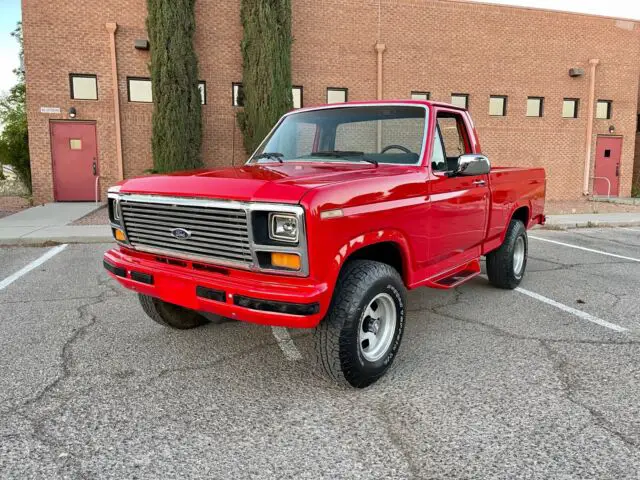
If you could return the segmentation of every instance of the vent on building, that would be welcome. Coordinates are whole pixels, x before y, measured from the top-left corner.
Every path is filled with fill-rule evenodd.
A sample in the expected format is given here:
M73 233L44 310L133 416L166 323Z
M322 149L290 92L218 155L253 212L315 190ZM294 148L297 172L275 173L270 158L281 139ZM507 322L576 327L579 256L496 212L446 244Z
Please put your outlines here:
M146 39L136 39L134 42L134 48L140 50L149 50L150 46L149 41Z

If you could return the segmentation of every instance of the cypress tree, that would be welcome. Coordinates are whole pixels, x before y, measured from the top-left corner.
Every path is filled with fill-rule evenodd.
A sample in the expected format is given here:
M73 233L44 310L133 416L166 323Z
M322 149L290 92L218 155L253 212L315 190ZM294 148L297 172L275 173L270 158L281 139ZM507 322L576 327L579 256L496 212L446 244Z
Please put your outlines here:
M158 173L197 168L203 166L200 154L202 135L201 100L198 84L198 69L197 58L193 45L193 39L195 31L195 0L147 0L148 13L147 26L150 41L151 55L150 67L154 107L152 123L152 150L154 169Z
M238 123L243 133L245 150L249 153L253 152L281 116L293 107L292 100L291 69L291 48L292 44L291 25L291 0L241 0L241 22L243 26L243 37L242 41L244 110L238 113Z

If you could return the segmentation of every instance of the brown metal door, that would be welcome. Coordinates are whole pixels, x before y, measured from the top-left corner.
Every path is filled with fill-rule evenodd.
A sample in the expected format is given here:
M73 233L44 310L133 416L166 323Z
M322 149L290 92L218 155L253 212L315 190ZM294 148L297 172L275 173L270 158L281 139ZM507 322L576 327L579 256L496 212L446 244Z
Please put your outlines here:
M611 196L618 196L619 188L620 161L621 157L622 137L616 137L598 136L596 146L595 170L593 188L594 195Z
M96 134L96 128L95 123L76 122L51 122L51 146L53 167L54 195L56 201L90 201L95 200L95 183L98 172Z

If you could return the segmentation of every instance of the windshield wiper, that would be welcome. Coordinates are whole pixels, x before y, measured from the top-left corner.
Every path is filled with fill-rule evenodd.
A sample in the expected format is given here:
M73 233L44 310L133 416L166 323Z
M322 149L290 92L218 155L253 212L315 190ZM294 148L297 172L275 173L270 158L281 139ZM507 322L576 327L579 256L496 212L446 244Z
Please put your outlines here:
M364 152L358 151L352 151L330 150L320 151L311 152L311 156L325 157L342 158L349 159L349 157L360 157L356 160L368 162L378 167L378 162L365 156Z
M281 158L285 156L282 153L278 152L264 152L252 158L255 160L263 159L263 158L275 160L281 163L285 162Z

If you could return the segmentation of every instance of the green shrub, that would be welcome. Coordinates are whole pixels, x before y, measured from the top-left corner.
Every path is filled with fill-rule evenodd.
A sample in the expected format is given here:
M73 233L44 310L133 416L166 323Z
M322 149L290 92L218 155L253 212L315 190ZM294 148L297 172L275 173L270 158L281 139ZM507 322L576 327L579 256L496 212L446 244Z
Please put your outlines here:
M11 166L18 178L28 191L32 192L31 173L28 140L28 134L26 110L26 89L23 71L18 69L13 71L18 78L18 83L10 89L9 93L0 99L0 124L3 124L3 129L0 135L0 170L2 164ZM11 34L18 41L20 48L19 53L21 60L23 56L22 27L20 22Z
M150 68L154 106L152 122L152 150L154 171L161 173L202 167L201 150L202 133L201 98L199 89L198 66L197 58L193 45L195 26L194 0L147 0L148 13L147 26L150 41L151 55Z
M243 38L241 44L241 50L243 61L243 82L244 110L237 113L238 125L243 134L243 141L245 149L248 153L252 153L282 115L292 109L291 54L292 39L291 30L291 0L241 0L241 22L243 26Z

